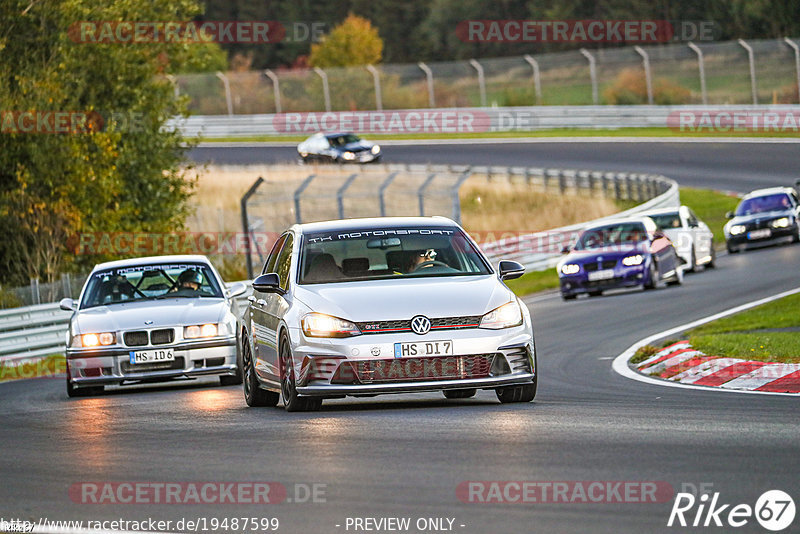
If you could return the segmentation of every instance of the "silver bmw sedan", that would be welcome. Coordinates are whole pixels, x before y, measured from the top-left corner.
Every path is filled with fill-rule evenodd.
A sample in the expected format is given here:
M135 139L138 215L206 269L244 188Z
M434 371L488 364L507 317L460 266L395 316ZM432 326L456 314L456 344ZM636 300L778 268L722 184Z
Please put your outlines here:
M480 389L493 389L501 402L530 402L536 394L537 378L534 336L529 311L503 281L521 276L525 268L516 262L500 261L496 270L463 229L451 220L439 217L355 219L294 225L277 240L253 286L254 291L243 317L241 334L245 400L249 406L276 406L281 398L287 411L318 410L324 399L392 393L442 391L446 398L469 398Z
M247 290L241 281L227 288L206 256L181 255L140 258L98 264L89 276L78 301L63 299L60 304L62 309L73 311L67 335L67 392L70 397L101 393L105 385L159 381L219 374L222 385L241 383L241 369L238 362L237 323L232 307L234 298Z

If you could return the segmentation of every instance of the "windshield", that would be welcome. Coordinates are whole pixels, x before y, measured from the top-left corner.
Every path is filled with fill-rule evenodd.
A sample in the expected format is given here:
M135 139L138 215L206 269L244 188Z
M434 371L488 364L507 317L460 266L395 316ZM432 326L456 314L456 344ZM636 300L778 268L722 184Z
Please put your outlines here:
M432 227L428 228L402 228L358 230L310 234L304 235L301 250L299 284L325 283L394 278L478 275L491 274L490 270L480 254L462 231L452 227Z
M210 297L222 298L220 286L212 271L206 264L170 263L132 266L123 267L95 272L91 277L81 303L81 308L89 308L97 306L152 299L179 297L191 298Z
M624 244L637 243L647 239L647 233L643 224L639 223L621 223L618 224L594 228L584 231L580 236L578 242L575 247L575 250L583 250L601 248Z
M791 208L792 204L788 195L784 193L779 193L775 194L750 198L742 201L737 208L735 213L737 216L748 215L765 212L786 210Z
M668 213L670 214L654 215L650 215L650 218L655 222L658 229L663 230L668 230L682 227L680 217L678 213Z
M332 136L327 137L332 147L338 147L346 145L351 143L355 143L360 141L359 137L353 134L342 134L344 135Z

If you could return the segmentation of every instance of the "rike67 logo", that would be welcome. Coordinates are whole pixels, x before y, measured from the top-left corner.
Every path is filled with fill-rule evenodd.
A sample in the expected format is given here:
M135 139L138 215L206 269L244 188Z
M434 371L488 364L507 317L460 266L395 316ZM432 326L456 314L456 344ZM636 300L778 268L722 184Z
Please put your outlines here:
M677 493L667 525L668 526L695 527L724 526L736 528L748 525L754 519L765 529L775 532L784 530L793 523L796 511L792 497L782 490L770 490L762 494L757 500L754 507L744 503L734 505L720 502L720 492L715 492L710 496L706 493L697 497L691 493Z

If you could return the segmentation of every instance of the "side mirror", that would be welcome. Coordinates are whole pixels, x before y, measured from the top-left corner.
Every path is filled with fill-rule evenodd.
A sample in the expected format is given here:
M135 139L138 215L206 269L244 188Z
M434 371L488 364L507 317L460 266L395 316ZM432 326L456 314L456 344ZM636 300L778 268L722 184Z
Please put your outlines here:
M246 285L242 282L236 282L227 287L226 292L228 297L233 298L237 297L245 293L247 289Z
M65 298L60 300L59 304L60 310L71 311L75 311L77 307L76 304L72 298Z
M725 217L728 219L733 219L734 215L733 212L729 211L727 213L726 211Z
M280 287L280 281L277 273L269 273L258 276L253 282L253 290L266 293L280 293L283 291Z
M659 230L657 230L653 235L654 240L657 239L661 239L666 237L666 236L663 231Z
M571 250L570 246L568 245L564 245L566 246L562 247L561 252L563 254L568 254Z
M525 267L518 262L506 260L501 260L498 265L498 269L501 280L512 280L521 277L525 272Z

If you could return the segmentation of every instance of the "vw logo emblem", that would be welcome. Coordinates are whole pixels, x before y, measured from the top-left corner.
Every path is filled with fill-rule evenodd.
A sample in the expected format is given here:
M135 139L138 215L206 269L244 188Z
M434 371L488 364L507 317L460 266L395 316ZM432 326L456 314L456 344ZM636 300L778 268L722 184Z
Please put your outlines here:
M429 332L431 328L431 324L430 320L426 316L419 315L412 318L411 323L411 328L414 333L419 335L423 335Z

